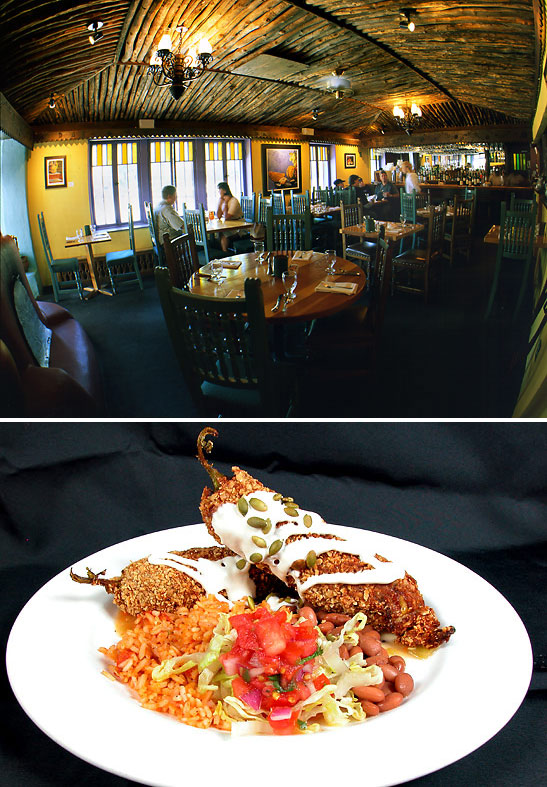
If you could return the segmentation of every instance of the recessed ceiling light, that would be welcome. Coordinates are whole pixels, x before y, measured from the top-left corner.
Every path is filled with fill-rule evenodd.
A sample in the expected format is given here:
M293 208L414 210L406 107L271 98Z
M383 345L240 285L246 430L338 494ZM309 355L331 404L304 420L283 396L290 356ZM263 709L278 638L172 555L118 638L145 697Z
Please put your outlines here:
M103 21L96 20L88 24L87 28L90 32L89 39L90 44L94 44L102 38L103 34L100 30L103 26Z

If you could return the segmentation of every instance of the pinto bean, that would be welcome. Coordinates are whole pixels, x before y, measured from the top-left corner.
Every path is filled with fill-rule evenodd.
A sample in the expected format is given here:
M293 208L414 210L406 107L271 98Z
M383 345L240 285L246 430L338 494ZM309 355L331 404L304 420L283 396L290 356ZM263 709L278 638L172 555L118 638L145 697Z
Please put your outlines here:
M362 634L365 634L371 636L376 639L380 640L381 639L381 635L380 634L373 626L369 625L365 625L365 626L361 631Z
M376 639L366 634L359 632L359 644L364 654L369 657L378 655L382 648L381 643Z
M411 675L407 673L399 673L394 681L395 690L400 693L405 697L409 695L413 691L414 687L414 681Z
M378 704L366 700L361 701L361 705L367 716L375 716L379 714L380 710Z
M389 663L396 667L399 672L404 672L406 667L406 663L403 657L396 655L389 657Z
M329 634L334 629L334 625L330 622L328 621L324 621L318 625L320 630L325 636Z
M299 611L299 616L304 618L314 625L317 625L317 617L315 611L309 606L302 606Z
M399 674L398 670L393 665L389 664L381 665L381 667L385 680L393 682Z
M402 703L403 699L403 695L398 692L392 692L386 696L383 702L379 703L379 708L380 712L384 712L388 711L397 707Z
M362 649L357 645L354 645L349 651L349 656L351 657L360 653L362 653Z
M332 622L334 626L342 626L350 620L350 616L345 614L339 613L328 613L324 616L324 620Z
M349 658L349 652L347 646L344 644L342 644L339 649L339 654L342 659L345 660Z
M362 700L367 700L371 702L375 702L380 703L385 701L385 696L382 690L375 686L355 686L352 690L356 697Z

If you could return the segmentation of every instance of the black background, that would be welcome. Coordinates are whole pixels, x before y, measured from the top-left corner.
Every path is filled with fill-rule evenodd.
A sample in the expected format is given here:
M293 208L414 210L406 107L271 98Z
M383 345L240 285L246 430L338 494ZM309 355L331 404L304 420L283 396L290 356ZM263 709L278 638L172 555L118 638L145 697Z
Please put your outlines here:
M545 612L547 504L547 433L544 424L515 422L501 423L237 423L222 421L211 424L219 430L212 461L223 473L236 463L273 488L294 496L304 507L320 512L328 522L375 530L427 546L458 560L493 584L518 611L531 637L536 665L530 689L522 705L507 726L481 748L454 764L409 784L431 787L468 784L505 786L541 784L545 779L545 714L547 681L545 677ZM102 548L145 533L200 521L197 502L208 479L195 458L197 436L204 421L176 423L0 423L0 582L2 647L19 610L47 580L77 561ZM36 787L65 784L117 787L133 783L101 771L71 755L50 740L27 717L13 697L3 666L0 676L1 718L0 783ZM488 684L487 672L479 669L470 689L478 702L488 702L488 693L504 689ZM481 659L507 659L508 677L511 671L510 650L500 630L497 653L477 653L479 667ZM281 762L280 780L290 775ZM340 778L352 778L345 765ZM457 730L447 729L446 735L457 735Z

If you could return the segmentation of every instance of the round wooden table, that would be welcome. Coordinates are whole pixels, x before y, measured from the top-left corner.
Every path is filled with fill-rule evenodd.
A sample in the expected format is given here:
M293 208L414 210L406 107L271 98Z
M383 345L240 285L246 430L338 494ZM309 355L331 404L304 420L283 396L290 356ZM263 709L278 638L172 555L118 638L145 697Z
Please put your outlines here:
M254 252L221 259L223 263L241 261L241 266L236 269L223 268L223 274L226 278L221 283L216 283L196 274L191 279L189 285L190 292L211 297L244 297L244 279L255 277L261 279L266 319L274 323L284 321L294 322L311 320L331 315L347 307L357 299L366 286L366 276L359 266L341 257L336 257L336 270L344 273L329 275L326 271L326 261L323 253L314 253L310 261L294 260L298 265L298 277L295 300L289 303L285 311L282 306L277 312L270 311L284 290L281 279L267 275L267 263L261 264L256 262ZM357 285L353 294L349 295L333 292L316 292L316 287L323 279L332 282L353 282ZM293 262L291 253L288 252L289 264Z

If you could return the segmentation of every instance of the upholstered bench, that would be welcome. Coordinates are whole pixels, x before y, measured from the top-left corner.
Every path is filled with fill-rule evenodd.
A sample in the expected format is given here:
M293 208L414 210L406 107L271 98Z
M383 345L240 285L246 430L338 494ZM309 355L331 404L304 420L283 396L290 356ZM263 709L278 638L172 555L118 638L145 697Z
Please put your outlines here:
M0 417L94 417L104 414L104 406L101 376L94 348L84 330L67 309L53 303L38 301L34 298L17 249L10 236L0 236Z

